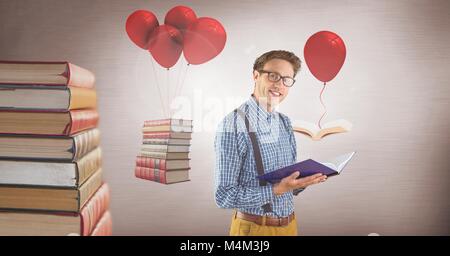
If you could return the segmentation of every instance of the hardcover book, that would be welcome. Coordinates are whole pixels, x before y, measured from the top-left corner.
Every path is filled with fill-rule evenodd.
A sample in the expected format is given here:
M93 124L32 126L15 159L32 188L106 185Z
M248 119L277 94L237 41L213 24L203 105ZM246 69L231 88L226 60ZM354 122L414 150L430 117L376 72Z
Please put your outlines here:
M5 85L29 85L54 86L65 87L70 86L92 88L95 82L95 77L93 73L72 63L65 61L49 62L21 61L0 61L0 84Z
M45 161L76 161L98 146L100 141L100 133L98 129L93 129L77 134L71 137L63 136L41 136L19 135L0 135L0 159L23 159Z
M78 188L70 188L36 187L14 186L0 186L0 209L19 210L35 210L48 211L71 212L79 212L87 201L102 184L102 170L99 169L82 185Z
M297 178L301 178L313 175L319 173L323 174L329 177L332 176L339 175L347 164L352 158L356 152L350 152L352 153L345 154L335 158L329 161L320 162L310 159L305 160L297 163L265 174L257 177L262 180L264 180L270 183L278 183L284 178L288 176L297 171L299 171L301 175Z
M0 109L9 110L39 110L59 112L66 112L69 110L91 108L96 108L96 103L97 97L95 89L75 87L61 88L48 87L44 88L38 87L28 87L22 86L6 87L0 86Z
M41 135L52 135L69 136L85 130L97 127L99 117L97 111L92 109L81 110L73 110L65 112L26 111L8 111L0 110L0 134L18 134Z
M14 211L0 210L0 236L61 236L71 234L86 236L90 235L93 231L97 224L104 214L109 209L110 195L108 184L103 184L95 193L82 209L80 213L52 212L30 211Z

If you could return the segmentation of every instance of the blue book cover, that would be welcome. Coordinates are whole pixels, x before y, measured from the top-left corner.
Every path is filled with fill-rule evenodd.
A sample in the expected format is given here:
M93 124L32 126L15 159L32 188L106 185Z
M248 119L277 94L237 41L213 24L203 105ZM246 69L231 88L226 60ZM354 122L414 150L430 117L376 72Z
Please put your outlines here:
M301 178L320 173L321 173L329 177L340 174L343 169L346 165L351 159L356 152L352 152L347 154L337 157L329 161L324 162L320 162L310 159L305 160L294 164L265 174L257 177L262 180L264 180L270 183L278 183L282 179L288 176L297 171L300 171L300 176L297 178Z

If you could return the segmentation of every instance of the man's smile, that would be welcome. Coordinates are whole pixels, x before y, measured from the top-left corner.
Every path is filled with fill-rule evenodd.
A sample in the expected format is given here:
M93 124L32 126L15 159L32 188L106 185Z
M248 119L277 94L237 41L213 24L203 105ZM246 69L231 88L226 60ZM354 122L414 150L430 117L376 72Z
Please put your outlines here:
M269 94L274 97L279 97L283 95L278 91L276 90L269 89Z

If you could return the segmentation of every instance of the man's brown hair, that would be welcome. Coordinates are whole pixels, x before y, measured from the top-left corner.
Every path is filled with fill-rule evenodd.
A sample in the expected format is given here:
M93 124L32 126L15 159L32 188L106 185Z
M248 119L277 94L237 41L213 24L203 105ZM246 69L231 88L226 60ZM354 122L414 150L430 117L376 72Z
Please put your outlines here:
M294 78L300 69L301 65L301 60L293 53L289 51L281 50L274 50L272 51L266 52L256 59L253 66L253 70L259 71L263 69L264 65L269 61L273 59L281 59L290 62L293 68L294 74Z

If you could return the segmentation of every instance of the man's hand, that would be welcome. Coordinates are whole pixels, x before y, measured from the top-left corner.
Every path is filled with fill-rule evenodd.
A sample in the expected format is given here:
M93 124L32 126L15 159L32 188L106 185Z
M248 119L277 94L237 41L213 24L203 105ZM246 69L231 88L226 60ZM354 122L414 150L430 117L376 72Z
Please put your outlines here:
M299 170L289 176L284 178L278 183L276 183L273 187L273 191L275 195L282 195L282 194L292 190L301 188L305 188L310 185L316 184L325 181L327 178L327 176L322 174L317 174L302 178L298 179L297 178L300 174Z

